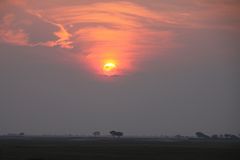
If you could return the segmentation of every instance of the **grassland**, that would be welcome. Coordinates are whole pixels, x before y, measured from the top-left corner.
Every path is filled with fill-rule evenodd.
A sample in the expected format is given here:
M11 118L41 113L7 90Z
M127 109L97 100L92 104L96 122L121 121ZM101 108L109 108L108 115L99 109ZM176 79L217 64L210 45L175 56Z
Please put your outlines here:
M222 140L171 140L163 140L155 138L90 138L68 137L14 137L9 138L5 137L0 138L0 160L111 160L176 160L215 160L226 159L224 160L240 159L240 141Z

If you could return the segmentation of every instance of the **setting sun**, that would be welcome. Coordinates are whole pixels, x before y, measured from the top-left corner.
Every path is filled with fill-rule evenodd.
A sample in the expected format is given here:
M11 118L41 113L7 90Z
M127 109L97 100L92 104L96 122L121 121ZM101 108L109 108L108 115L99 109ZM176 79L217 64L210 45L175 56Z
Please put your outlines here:
M115 69L116 67L117 66L113 63L106 63L103 68L105 72L106 71L111 71Z
M105 74L106 75L110 76L115 74L116 67L117 67L115 63L111 62L107 63L105 63L103 67L103 70Z

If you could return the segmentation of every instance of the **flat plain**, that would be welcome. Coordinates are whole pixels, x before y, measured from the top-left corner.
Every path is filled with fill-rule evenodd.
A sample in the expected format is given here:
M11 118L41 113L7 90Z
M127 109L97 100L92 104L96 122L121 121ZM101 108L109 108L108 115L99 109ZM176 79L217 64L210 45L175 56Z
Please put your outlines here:
M224 160L240 159L240 140L230 140L167 140L155 138L113 138L109 137L107 138L65 137L0 137L0 160L111 160L169 160L215 160L226 159Z

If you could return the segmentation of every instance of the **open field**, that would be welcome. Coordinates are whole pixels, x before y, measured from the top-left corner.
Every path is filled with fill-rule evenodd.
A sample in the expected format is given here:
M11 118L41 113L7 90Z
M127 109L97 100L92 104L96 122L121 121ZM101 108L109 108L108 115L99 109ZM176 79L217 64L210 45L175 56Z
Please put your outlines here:
M168 159L173 160L215 160L224 159L228 160L235 159L240 159L240 141L227 141L222 140L214 141L210 140L206 141L201 140L173 141L163 141L158 139L150 138L91 138L51 137L24 137L6 138L0 137L0 159L3 160L96 160L105 160L109 159L116 160L157 160L161 159L164 160Z

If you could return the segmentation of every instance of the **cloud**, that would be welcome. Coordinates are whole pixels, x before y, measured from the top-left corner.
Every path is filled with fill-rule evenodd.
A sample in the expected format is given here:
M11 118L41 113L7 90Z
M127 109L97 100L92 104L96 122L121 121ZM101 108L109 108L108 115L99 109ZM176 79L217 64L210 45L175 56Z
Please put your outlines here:
M14 26L14 28L9 25L6 28L5 19L1 24L1 39L6 42L24 45L29 43L34 46L41 45L50 46L48 47L58 46L64 48L73 48L74 46L79 46L79 41L84 31L91 31L95 28L106 28L112 30L135 32L142 33L142 31L147 32L156 32L158 30L161 32L167 30L173 32L177 28L206 29L238 29L240 25L238 16L240 3L235 0L228 1L224 0L216 1L197 0L195 1L185 0L180 2L175 0L167 2L165 1L158 1L158 2L151 0L147 3L142 0L124 1L101 1L95 0L90 2L84 1L77 3L74 1L57 1L51 0L47 2L43 1L11 0L3 0L1 5L5 8L11 8L10 6L21 8L21 11L15 11L8 13L6 9L4 13L6 18L9 14L14 14L16 23L23 20L17 15L29 14L38 18L39 20L49 24L57 28L57 30L51 33L57 39L53 40L40 41L33 44L29 41L31 35L26 28ZM17 34L17 42L14 42L12 35ZM33 18L28 18L30 22ZM13 25L15 21L10 24Z
M1 23L0 28L0 34L1 40L5 42L22 46L26 46L30 44L29 43L27 32L26 34L23 29L18 28L14 28L13 26L13 22L15 18L15 15L13 14L9 14L5 16L4 16Z
M70 40L71 34L67 32L65 28L60 24L57 24L53 22L47 20L41 17L41 15L35 14L33 14L34 12L30 10L25 0L19 1L13 0L9 0L11 1L2 1L1 4L3 8L2 15L4 16L1 18L0 25L0 42L10 43L11 44L21 46L32 46L30 47L38 46L42 46L53 47L58 46L62 48L73 48L71 44L73 43ZM31 41L34 37L35 32L39 32L39 30L33 29L34 27L42 29L40 28L45 25L47 23L52 26L55 27L55 31L51 33L49 33L53 36L48 40L43 41L39 40L35 42ZM44 30L40 30L41 33L47 32L46 29ZM37 23L41 26L37 26L33 23ZM6 11L6 8L10 8L8 9ZM54 39L55 36L55 41Z
M57 37L57 40L53 41L41 42L37 44L50 47L59 46L62 48L66 48L68 49L73 48L72 43L72 41L70 39L72 36L64 27L62 24L56 23L55 22L50 20L46 17L46 18L42 16L42 15L37 12L29 10L27 12L32 15L37 17L41 20L58 28L58 30L51 33Z
M106 61L115 59L116 63L121 63L119 67L121 71L126 70L130 70L134 67L131 65L137 55L139 58L149 55L151 48L158 48L158 52L165 48L174 47L170 40L173 38L173 34L169 31L163 30L158 31L144 24L153 23L162 23L172 25L174 22L166 16L162 16L139 5L128 2L110 2L106 3L98 2L87 5L65 6L57 6L53 8L36 9L34 10L28 9L27 12L32 15L47 23L57 27L59 29L52 34L59 38L55 41L48 41L40 44L42 45L51 47L55 46L59 46L63 48L76 48L78 54L81 49L81 54L86 61L91 64L97 72L101 72L101 67Z
M193 1L187 0L179 1L175 0L169 1L142 0L124 1L106 1L95 0L91 1L84 0L80 2L63 0L61 1L52 0L46 1L29 1L25 0L21 1L12 0L3 2L9 2L8 5L12 5L14 9L4 10L4 15L3 19L0 23L0 40L7 43L24 46L35 46L58 47L69 49L86 59L87 63L90 63L97 72L101 72L101 67L105 61L115 59L117 63L121 63L121 70L132 70L134 61L140 61L153 56L160 55L167 49L176 47L175 37L180 29L191 29L198 30L202 29L239 30L239 4L236 0L228 1L224 0L216 1L197 0ZM42 40L36 38L36 41L32 41L35 32L48 35ZM31 29L36 27L36 30Z
M141 38L141 34L145 36L152 33L154 32L157 37L157 32L161 33L165 31L160 30L158 31L151 28L151 24L158 23L168 25L172 25L176 23L172 18L166 15L159 15L158 13L145 8L145 7L133 3L127 2L109 2L107 3L95 3L86 5L76 6L57 7L48 9L35 10L33 14L40 15L42 19L44 19L54 24L61 24L64 29L71 34L74 40L74 43L99 43L103 44L103 42L109 43L115 41L117 36L119 37L117 41L119 44L121 39L125 41L130 39L134 43L135 38Z

